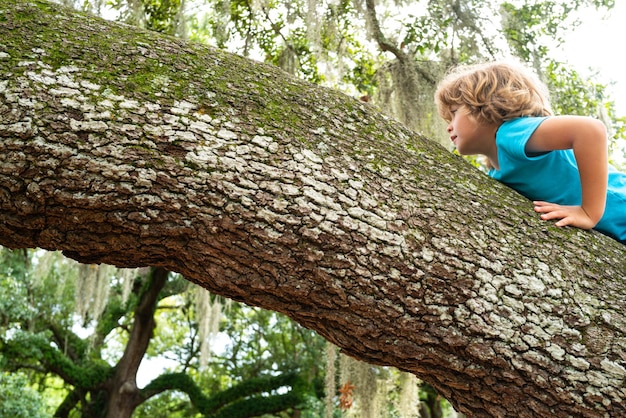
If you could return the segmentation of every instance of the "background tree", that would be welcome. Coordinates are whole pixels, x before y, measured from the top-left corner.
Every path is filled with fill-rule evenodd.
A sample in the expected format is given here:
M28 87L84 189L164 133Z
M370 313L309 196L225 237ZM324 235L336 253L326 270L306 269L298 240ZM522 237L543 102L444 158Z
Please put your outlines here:
M299 372L310 354L302 351L298 336L287 332L275 334L270 327L263 335L267 341L292 337L286 349L300 352L300 363L288 362L278 350L261 349L248 338L241 337L237 350L246 350L246 357L228 349L232 357L219 359L211 369L200 367L200 332L194 311L204 306L190 302L189 292L202 291L178 276L172 277L163 269L116 270L108 266L87 266L68 261L58 253L11 252L3 250L2 275L3 294L12 296L3 302L11 308L2 310L2 335L0 349L3 369L9 371L26 370L44 393L57 401L48 405L55 408L54 416L71 416L74 412L84 416L126 416L145 401L167 390L175 390L186 395L184 399L170 398L170 405L159 412L162 417L174 412L186 416L232 416L232 408L239 409L241 417L285 410L306 404L306 397L316 374L306 376ZM151 348L153 355L165 353L176 356L178 366L158 375L141 390L132 386L155 327L155 310L164 324ZM135 393L129 407L117 406L111 414L110 394L120 389ZM80 338L76 333L78 319L90 331L88 338ZM247 372L239 366L247 357L259 365ZM185 314L189 322L166 320L168 314ZM173 298L181 299L183 306L170 306ZM119 343L125 347L123 355L114 350ZM13 381L3 381L6 389L18 383ZM269 394L282 387L283 394ZM64 389L51 389L59 386L59 377ZM22 398L21 406L30 398Z

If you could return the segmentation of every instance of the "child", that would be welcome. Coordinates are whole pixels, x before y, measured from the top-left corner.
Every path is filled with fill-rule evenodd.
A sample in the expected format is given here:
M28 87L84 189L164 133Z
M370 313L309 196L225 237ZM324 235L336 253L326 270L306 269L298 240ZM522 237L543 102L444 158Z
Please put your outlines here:
M447 130L458 152L462 155L486 155L490 175L533 201L534 209L545 220L557 220L556 226L573 226L585 229L593 228L626 244L626 173L620 173L608 165L606 128L602 122L588 117L574 116L552 116L546 86L527 70L510 63L497 62L456 68L439 83L435 98L440 115L449 123Z

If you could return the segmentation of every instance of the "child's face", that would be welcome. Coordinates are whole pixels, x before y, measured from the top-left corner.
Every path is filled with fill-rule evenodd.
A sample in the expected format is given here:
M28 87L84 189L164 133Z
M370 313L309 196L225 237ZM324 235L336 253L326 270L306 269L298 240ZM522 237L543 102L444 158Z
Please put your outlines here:
M475 154L490 155L495 149L495 136L498 126L494 124L481 124L477 122L475 118L470 115L467 107L463 106L451 106L452 119L449 123L447 130L453 143L457 150L462 155L477 155Z

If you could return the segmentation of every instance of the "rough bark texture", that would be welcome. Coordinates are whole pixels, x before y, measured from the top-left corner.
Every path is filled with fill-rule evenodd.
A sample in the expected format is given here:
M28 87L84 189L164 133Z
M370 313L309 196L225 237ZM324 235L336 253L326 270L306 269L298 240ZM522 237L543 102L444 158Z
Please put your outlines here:
M395 366L428 381L459 410L471 416L560 417L626 416L626 253L624 246L594 232L555 228L538 220L527 201L431 142L376 113L369 105L289 77L277 69L201 46L80 15L40 1L0 0L0 244L11 248L36 247L61 250L78 261L126 266L157 266L176 271L207 289L243 302L284 313L315 330L349 354L371 363Z

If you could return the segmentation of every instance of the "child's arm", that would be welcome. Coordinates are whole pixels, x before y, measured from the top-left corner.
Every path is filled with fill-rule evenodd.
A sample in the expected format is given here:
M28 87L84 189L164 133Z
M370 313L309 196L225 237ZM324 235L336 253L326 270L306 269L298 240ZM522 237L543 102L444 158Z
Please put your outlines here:
M603 123L595 119L578 116L559 116L546 119L533 134L527 143L526 148L527 153L548 151L560 149L573 149L574 154L579 168L582 191L582 206L563 206L547 202L535 202L535 211L541 213L541 218L545 220L558 219L557 226L563 226L570 225L585 229L591 229L600 221L605 209L608 177L607 132Z

